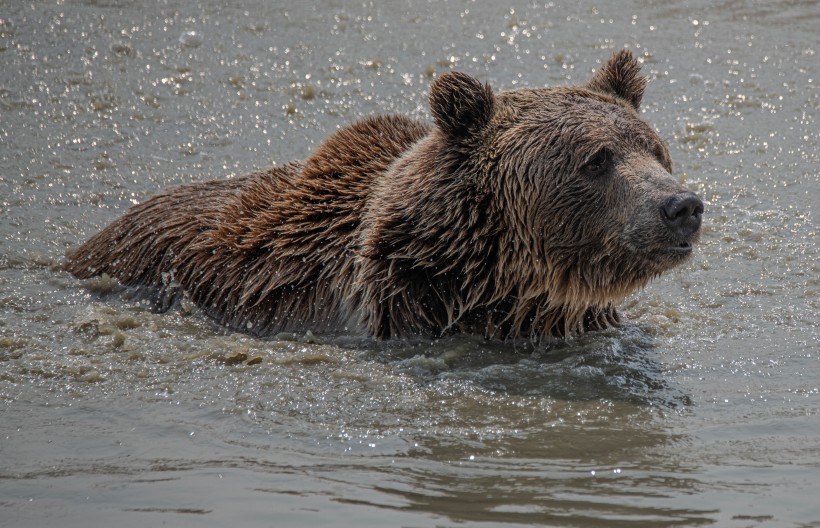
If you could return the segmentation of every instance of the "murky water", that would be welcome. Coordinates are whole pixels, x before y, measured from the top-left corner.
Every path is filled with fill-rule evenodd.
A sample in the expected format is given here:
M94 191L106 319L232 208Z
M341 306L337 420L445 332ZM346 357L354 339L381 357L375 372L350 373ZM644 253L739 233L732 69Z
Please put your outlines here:
M5 1L0 1L0 525L5 526L406 526L820 526L820 249L817 211L820 193L820 39L820 3L813 1L559 3L399 2L245 2ZM455 67L501 88L582 82L611 51L625 45L643 57L651 81L643 114L669 142L677 173L708 203L704 237L694 260L627 301L625 327L565 342L488 344L470 338L405 344L295 336L266 341L224 332L187 307L160 315L103 281L82 285L59 269L65 253L135 203L172 184L226 177L303 156L331 130L360 116L395 111L426 118L426 92L432 76Z

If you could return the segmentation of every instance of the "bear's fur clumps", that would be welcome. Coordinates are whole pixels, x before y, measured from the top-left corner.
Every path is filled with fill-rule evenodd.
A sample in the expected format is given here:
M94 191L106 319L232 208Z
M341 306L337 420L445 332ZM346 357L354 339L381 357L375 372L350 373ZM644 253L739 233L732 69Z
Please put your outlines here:
M67 270L81 279L108 273L127 286L153 286L166 301L182 292L220 324L264 337L281 331L362 332L381 338L475 334L493 338L565 336L612 325L619 320L613 304L661 273L685 261L698 238L703 204L671 176L672 165L665 142L637 115L646 83L636 59L625 49L615 54L585 85L496 91L463 73L446 73L433 82L430 97L432 125L397 115L368 118L335 132L306 159L231 180L196 183L169 189L135 207L68 255Z

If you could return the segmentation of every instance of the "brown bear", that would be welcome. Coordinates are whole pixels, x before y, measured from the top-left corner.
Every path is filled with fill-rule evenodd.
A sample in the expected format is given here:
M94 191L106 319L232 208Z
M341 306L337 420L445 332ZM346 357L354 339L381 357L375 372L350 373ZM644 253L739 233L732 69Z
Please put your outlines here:
M167 190L138 205L68 255L67 269L79 279L108 274L126 285L156 287L162 300L183 292L208 315L231 328L261 336L283 332L366 333L379 338L473 334L494 338L565 336L618 323L614 302L688 258L699 235L703 203L671 176L672 164L666 145L637 114L646 83L637 60L626 50L615 53L585 85L496 91L463 73L449 72L433 81L430 97L432 125L397 115L367 118L335 132L306 159L234 179L189 184Z

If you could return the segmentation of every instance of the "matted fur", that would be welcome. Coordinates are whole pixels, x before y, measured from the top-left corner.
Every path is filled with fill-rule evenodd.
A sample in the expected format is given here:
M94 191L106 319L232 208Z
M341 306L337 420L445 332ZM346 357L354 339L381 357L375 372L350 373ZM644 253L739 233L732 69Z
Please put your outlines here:
M447 73L433 83L430 99L433 126L400 116L371 117L342 129L327 139L308 159L231 180L197 183L170 189L138 205L68 255L67 269L80 279L108 273L125 285L157 287L165 300L180 291L221 324L260 336L282 331L365 332L377 337L434 336L457 332L499 338L576 334L586 328L604 328L618 321L614 303L658 274L683 261L697 237L703 205L695 199L678 220L663 219L663 207L676 214L669 197L691 195L670 176L671 164L665 145L637 113L646 82L628 50L616 53L585 86L514 90L498 93L463 73Z

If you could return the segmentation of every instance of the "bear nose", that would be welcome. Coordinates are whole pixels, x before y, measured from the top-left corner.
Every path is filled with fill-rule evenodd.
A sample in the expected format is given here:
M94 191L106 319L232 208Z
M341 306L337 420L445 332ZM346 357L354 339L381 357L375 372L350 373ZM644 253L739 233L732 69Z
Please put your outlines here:
M697 232L700 227L702 214L704 210L703 204L699 197L693 192L684 192L672 196L663 202L661 209L661 215L665 223L670 230L676 234L684 237L688 237Z

